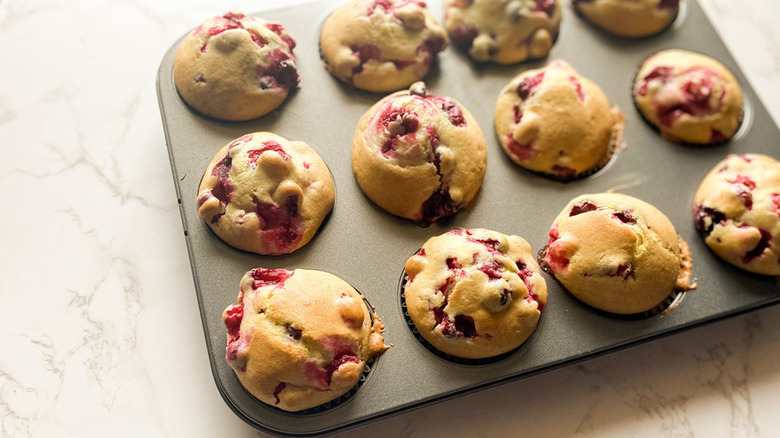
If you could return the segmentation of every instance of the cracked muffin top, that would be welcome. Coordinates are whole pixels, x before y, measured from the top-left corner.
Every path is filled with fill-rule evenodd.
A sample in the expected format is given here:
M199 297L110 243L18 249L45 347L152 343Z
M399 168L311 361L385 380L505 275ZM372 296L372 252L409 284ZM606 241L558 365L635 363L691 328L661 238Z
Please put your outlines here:
M207 168L200 185L197 203L199 217L223 240L236 248L266 255L291 253L310 241L333 206L335 198L334 184L327 166L315 151L303 142L289 141L277 135L266 132L258 132L242 136L226 145L217 153Z
M448 43L447 34L423 1L410 0L351 0L342 5L329 16L323 25L320 37L320 48L327 70L341 81L360 89L377 92L395 91L408 86L427 75L438 52L444 50Z
M223 314L223 321L228 331L227 336L226 359L243 386L260 401L287 411L297 411L311 408L335 399L346 393L357 384L366 363L386 350L382 333L383 325L375 313L372 317L361 295L345 281L327 272L299 269L293 270L256 268L247 272L241 280L237 303L227 307Z
M272 111L284 102L291 90L297 88L299 81L295 56L292 51L296 44L294 40L282 25L268 22L236 12L228 13L208 19L186 37L177 51L174 61L174 82L182 98L193 108L200 113L223 120L240 121L258 118Z
M421 81L412 85L409 90L397 92L382 99L370 108L360 119L353 138L352 165L356 179L364 193L380 207L395 215L412 220L423 227L441 218L450 216L470 204L480 187L486 170L487 152L484 138L478 124L468 111L452 98L432 95Z

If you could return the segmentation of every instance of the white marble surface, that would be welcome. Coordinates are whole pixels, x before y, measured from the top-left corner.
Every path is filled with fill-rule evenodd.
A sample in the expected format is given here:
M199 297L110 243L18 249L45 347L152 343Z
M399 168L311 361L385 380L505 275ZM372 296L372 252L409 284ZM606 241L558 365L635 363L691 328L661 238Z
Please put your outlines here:
M0 190L6 207L0 216L0 436L231 436L257 436L257 432L236 417L219 397L209 367L155 93L155 74L164 52L178 37L205 18L229 9L256 11L303 1L183 1L119 0L108 2L77 0L0 0L0 143L4 158L0 163ZM780 423L780 306L710 325L571 367L406 413L340 434L345 437L378 436L594 436L777 436ZM700 0L775 120L780 120L780 30L773 21L780 13L778 0Z

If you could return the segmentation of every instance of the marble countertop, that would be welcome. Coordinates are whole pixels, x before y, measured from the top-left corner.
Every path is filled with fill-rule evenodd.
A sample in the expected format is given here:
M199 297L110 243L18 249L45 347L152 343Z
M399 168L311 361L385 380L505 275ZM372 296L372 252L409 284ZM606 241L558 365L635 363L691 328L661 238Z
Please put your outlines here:
M200 317L155 92L156 71L164 53L174 41L205 18L230 9L257 12L280 5L270 0L235 0L226 5L204 0L157 2L149 0L88 1L0 0L0 138L5 157L0 163L0 189L11 208L2 212L0 275L0 436L258 436L258 432L236 417L221 399L214 383L205 350ZM702 327L573 366L412 411L338 434L343 437L377 436L599 436L775 436L780 428L780 307L776 306ZM776 122L780 119L780 29L773 21L780 13L778 0L699 0ZM305 2L287 0L286 6Z

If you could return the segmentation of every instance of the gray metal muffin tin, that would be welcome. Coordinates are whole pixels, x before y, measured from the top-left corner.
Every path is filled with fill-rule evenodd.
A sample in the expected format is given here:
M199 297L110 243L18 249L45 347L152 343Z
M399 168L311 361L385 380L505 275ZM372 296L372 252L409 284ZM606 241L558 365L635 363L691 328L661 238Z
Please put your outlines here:
M493 129L493 108L500 89L517 73L546 64L547 60L506 67L493 65L476 66L452 46L442 53L426 81L431 93L454 97L472 112L486 136L489 166L475 207L424 229L384 212L363 195L352 174L350 158L352 136L359 117L383 95L348 88L325 72L318 53L318 33L322 22L338 3L324 2L268 12L262 18L284 24L295 38L301 84L280 109L260 119L235 124L206 118L189 109L177 94L171 73L178 40L165 55L158 73L158 96L211 365L217 386L228 405L244 420L263 431L280 435L313 435L340 430L455 396L529 376L779 302L780 292L776 278L749 274L722 261L706 247L692 225L693 196L704 175L727 154L753 152L777 156L780 133L695 0L685 0L682 13L673 26L655 37L631 40L612 37L581 21L566 4L560 36L548 60L562 58L601 86L611 102L618 105L627 117L625 137L628 146L602 172L568 184L546 179L517 167L503 153ZM430 352L414 337L402 314L399 286L404 263L428 238L454 227L480 227L523 236L536 252L546 244L549 225L568 201L579 194L601 192L614 188L651 203L665 213L691 247L698 288L686 294L679 306L665 315L635 320L619 318L598 312L578 302L547 274L548 302L535 335L510 357L490 365L457 365ZM386 324L385 339L394 346L374 363L363 385L348 400L314 414L289 414L258 402L243 389L225 361L226 331L221 320L222 311L236 299L242 274L254 267L326 270L346 280L367 297ZM332 214L309 244L290 255L273 257L242 252L222 243L198 217L195 205L199 181L213 154L234 138L255 131L271 131L289 139L305 141L319 153L331 169L336 185L336 202ZM630 88L637 66L649 54L668 47L695 50L718 59L734 72L745 94L746 110L742 129L730 143L711 147L692 147L666 142L640 118L632 103ZM441 17L439 2L429 5Z

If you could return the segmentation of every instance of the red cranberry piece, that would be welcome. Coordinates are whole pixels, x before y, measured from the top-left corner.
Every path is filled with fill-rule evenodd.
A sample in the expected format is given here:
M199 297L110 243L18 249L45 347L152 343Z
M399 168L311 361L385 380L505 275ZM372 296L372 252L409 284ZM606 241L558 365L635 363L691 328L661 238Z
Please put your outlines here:
M283 148L280 144L274 141L268 141L263 143L261 148L247 151L247 154L249 158L249 167L256 168L256 163L259 158L264 152L271 151L277 152L284 160L288 160L290 157Z
M513 107L514 123L519 124L522 118L523 114L523 113L519 105L514 105Z
M353 68L353 75L360 73L363 69L363 65L370 60L379 60L381 56L381 51L377 45L371 44L364 44L357 46L350 46L353 52L353 56L358 57L359 61L359 65Z
M268 29L280 36L282 40L286 43L291 50L297 46L295 41L281 24L273 23L267 23L266 26Z
M663 82L667 82L673 73L673 67L668 67L660 66L655 68L643 78L641 84L637 90L637 94L641 96L646 95L648 87L648 83L653 80L660 77Z
M256 65L256 74L261 77L266 79L271 88L276 88L291 89L296 88L300 80L295 63L295 59L282 50L277 48L272 51L268 56L269 65Z
M727 140L727 138L724 134L717 130L713 129L711 134L710 143L719 143L723 142Z
M232 304L225 312L225 318L224 323L228 331L229 336L231 337L231 341L239 338L240 334L240 325L242 321L243 317L243 313L244 309L243 304Z
M760 239L756 246L752 250L748 251L742 259L743 263L750 263L754 259L762 255L766 249L770 248L770 243L772 238L772 234L768 231L763 229L758 229L760 235Z
M452 270L455 269L462 269L462 265L461 264L457 259L458 258L451 257L446 259L446 263L448 267L448 269Z
M583 92L581 83L574 77L572 76L573 77L569 77L569 80L572 85L573 86L578 97L581 102L584 102L585 98L584 92Z
M203 75L202 74L198 74L195 78L195 82L198 83L205 83L206 81Z
M535 12L543 12L547 15L551 17L553 13L556 4L556 0L534 0L536 5L534 9Z
M466 126L467 123L462 111L458 105L449 98L445 97L441 97L429 96L428 99L432 102L445 114L452 125L459 127Z
M732 183L737 196L743 200L745 206L748 210L752 210L753 202L751 191L756 188L755 182L751 180L748 176L740 174L736 176L734 180L729 180L728 182Z
M499 303L502 307L504 305L508 302L510 295L511 297L511 291L507 289L503 289L500 298Z
M517 159L521 161L524 161L532 158L536 155L536 151L532 148L531 144L520 144L515 141L511 132L505 136L507 147L512 155Z
M482 265L477 269L484 273L488 276L488 281L493 281L502 279L502 274L501 269L503 266L498 261L494 260L492 262Z
M267 44L267 40L256 31L252 29L247 29L247 31L250 35L250 37L255 44L259 47L261 48L265 46Z
M477 29L471 26L461 22L454 28L451 36L454 44L463 49L468 50L472 46L474 39L476 39L478 35Z
M569 264L569 260L566 256L566 246L556 241L559 237L559 233L557 229L557 225L554 225L549 232L550 240L549 238L547 252L545 256L545 260L554 274L566 270Z
M777 212L780 210L780 194L776 193L773 193L770 195L771 199L771 205L772 211Z
M422 256L426 256L426 253L425 248L421 248L416 254Z
M288 323L286 324L285 325L285 330L287 335L291 337L295 340L300 340L302 336L302 330L294 328Z
M255 268L250 271L249 274L253 279L252 289L256 289L263 287L274 285L278 288L283 286L285 281L293 275L293 272L283 269L277 269Z
M569 214L569 217L575 216L584 213L597 210L598 207L593 203L589 201L581 201L573 206Z
M302 224L302 219L298 212L298 196L289 196L281 207L270 203L260 201L256 198L253 199L255 203L255 212L260 220L260 228L263 232L263 238L274 247L274 251L282 252L286 249L296 244L300 239L303 233Z
M423 203L419 217L415 221L419 226L427 227L439 218L451 216L458 211L458 206L450 196L447 189L440 187Z
M221 203L225 204L229 203L235 186L229 181L229 172L232 167L232 158L226 154L224 158L213 167L211 175L216 177L217 181L211 191L212 195L218 199Z
M630 277L635 279L635 271L633 265L621 263L616 268L615 272L607 274L610 276L615 277L622 277L624 281Z
M456 315L454 323L457 334L469 339L477 336L477 332L476 330L474 321L472 317L465 315Z
M694 221L695 227L704 238L708 237L716 224L725 224L727 218L724 213L716 209L699 204L694 207Z
M443 37L435 36L425 41L424 43L428 48L431 53L437 53L443 51L446 46L446 41Z
M564 166L558 165L553 165L551 169L554 174L560 178L569 178L573 177L577 173L575 169Z
M280 382L276 387L273 394L275 401L276 404L279 404L280 402L279 394L286 388L286 383L284 382Z
M526 100L529 96L533 95L538 87L542 82L544 78L545 72L543 71L531 77L524 78L517 87L516 91L521 100Z
M624 223L627 224L636 224L636 220L635 219L630 211L621 211L613 214L612 216Z

